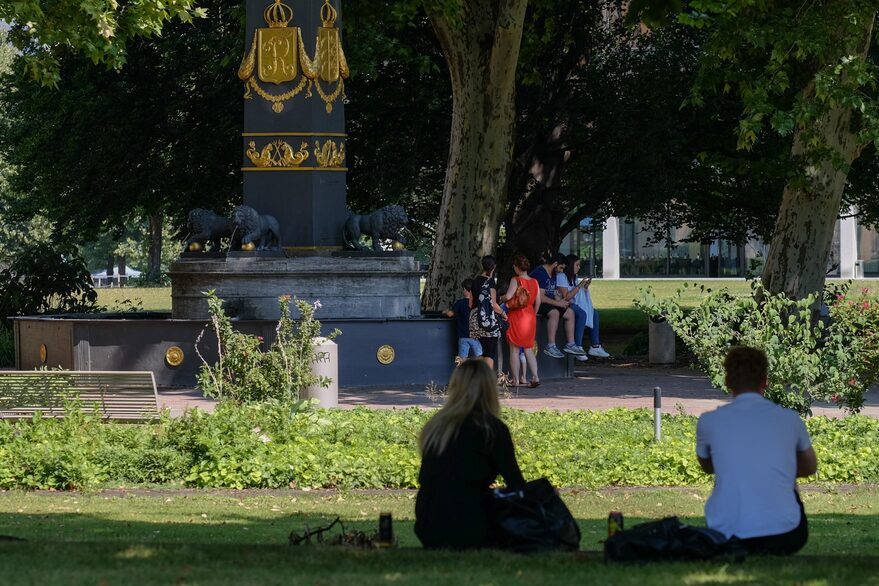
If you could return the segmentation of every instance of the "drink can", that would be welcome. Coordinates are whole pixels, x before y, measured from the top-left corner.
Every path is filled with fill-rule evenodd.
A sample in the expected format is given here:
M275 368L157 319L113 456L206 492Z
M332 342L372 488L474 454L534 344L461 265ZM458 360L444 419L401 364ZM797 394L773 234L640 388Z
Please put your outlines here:
M614 511L609 513L608 520L608 538L619 532L624 531L624 520L622 512Z
M384 546L389 546L393 544L394 539L392 521L392 513L381 513L379 519L378 541Z

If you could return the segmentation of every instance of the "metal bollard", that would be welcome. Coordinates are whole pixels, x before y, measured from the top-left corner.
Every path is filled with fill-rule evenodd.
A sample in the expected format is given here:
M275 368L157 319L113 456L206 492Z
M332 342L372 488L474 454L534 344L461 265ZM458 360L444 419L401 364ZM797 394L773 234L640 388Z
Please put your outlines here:
M654 442L661 442L662 427L661 412L661 396L662 394L661 387L654 387L653 391L654 399Z

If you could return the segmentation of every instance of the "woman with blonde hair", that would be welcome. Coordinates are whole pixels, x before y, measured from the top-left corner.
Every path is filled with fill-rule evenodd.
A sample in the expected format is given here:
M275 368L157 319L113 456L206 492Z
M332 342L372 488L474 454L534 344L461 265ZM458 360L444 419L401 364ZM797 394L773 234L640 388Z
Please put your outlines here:
M417 496L415 531L425 548L442 548L461 549L490 547L496 544L488 508L488 489L500 474L510 488L519 488L525 483L518 465L509 429L501 420L496 378L489 366L483 360L467 360L455 369L448 386L448 397L444 406L427 422L419 437L422 460L419 476L420 489Z

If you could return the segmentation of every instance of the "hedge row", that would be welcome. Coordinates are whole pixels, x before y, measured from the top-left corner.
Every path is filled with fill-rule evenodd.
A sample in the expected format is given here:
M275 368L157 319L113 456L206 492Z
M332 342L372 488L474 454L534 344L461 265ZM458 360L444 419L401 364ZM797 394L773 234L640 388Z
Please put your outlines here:
M192 410L179 419L166 417L151 425L107 424L72 408L64 420L37 419L13 423L0 421L0 489L85 489L110 484L172 484L202 487L416 488L419 462L415 438L430 414L416 409L390 410L316 411L275 404L240 407L222 406L212 414ZM654 444L652 411L616 409L602 412L583 411L530 413L507 409L504 415L516 443L519 461L526 477L544 476L562 487L702 485L710 480L700 470L694 456L695 418L683 415L664 415L662 443ZM879 482L879 420L858 415L838 420L816 417L807 421L820 461L819 480L830 482Z

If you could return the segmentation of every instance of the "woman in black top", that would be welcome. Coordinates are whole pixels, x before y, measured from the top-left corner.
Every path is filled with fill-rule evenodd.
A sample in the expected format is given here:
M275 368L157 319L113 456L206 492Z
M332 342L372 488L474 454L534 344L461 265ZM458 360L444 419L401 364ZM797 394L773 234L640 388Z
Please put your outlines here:
M495 543L487 506L488 489L500 473L510 488L519 488L525 483L517 462L509 429L500 419L500 408L497 396L496 378L483 360L466 360L453 372L449 385L447 402L426 424L419 439L422 456L419 478L420 488L417 498L415 531L425 548L448 548L459 549L489 547Z

